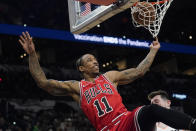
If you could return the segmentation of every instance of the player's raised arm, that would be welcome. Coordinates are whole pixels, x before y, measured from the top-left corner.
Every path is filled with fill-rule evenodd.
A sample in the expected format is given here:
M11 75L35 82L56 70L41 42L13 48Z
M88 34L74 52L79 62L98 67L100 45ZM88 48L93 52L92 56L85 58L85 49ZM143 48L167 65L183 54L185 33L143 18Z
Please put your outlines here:
M149 69L160 47L160 42L159 44L157 37L156 40L152 42L152 44L150 46L150 51L143 61L135 68L128 69L123 71L111 71L106 73L106 76L113 82L117 84L127 84L144 75Z
M48 80L45 75L45 74L40 66L36 53L34 44L32 38L29 34L28 32L23 32L21 36L20 37L19 41L23 48L29 55L29 67L31 74L39 87L45 90L51 94L54 95L64 95L77 93L79 92L78 83L77 81L70 81L62 82L55 80Z

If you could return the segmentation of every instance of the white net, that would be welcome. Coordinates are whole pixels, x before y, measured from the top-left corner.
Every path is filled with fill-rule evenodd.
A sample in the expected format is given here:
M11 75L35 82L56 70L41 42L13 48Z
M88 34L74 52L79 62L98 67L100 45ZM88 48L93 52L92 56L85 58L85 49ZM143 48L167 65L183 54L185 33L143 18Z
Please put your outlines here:
M153 37L156 37L158 34L159 33L162 22L163 19L167 11L170 6L170 5L173 0L160 0L162 1L157 0L156 2L149 2L149 0L145 1L145 5L144 2L138 2L133 6L131 7L132 21L135 27L143 27L147 29L151 33Z

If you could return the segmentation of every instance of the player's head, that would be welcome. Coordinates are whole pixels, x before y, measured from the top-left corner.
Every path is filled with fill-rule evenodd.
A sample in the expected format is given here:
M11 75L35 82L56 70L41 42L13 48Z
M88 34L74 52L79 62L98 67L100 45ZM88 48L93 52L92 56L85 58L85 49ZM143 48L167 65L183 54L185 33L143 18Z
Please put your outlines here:
M158 91L151 92L148 96L149 101L150 99L151 104L156 104L166 108L170 108L171 102L169 99L169 97L167 93L168 92L166 92L162 90L158 90Z
M76 62L76 66L78 71L82 73L84 76L84 74L93 75L98 75L99 73L99 65L97 60L94 55L90 54L84 54L86 55L82 55Z

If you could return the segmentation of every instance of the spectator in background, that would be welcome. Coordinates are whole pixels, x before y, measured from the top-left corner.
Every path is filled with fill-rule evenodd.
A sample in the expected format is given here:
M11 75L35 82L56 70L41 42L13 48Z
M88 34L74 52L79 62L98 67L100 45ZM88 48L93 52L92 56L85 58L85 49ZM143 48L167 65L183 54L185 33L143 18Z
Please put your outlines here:
M154 91L149 94L148 97L148 98L151 103L152 104L156 104L160 106L164 107L168 109L171 109L171 99L170 101L169 96L167 92L162 90L157 90L159 91ZM155 131L186 131L184 130L177 130L173 128L172 128L165 124L161 122L157 122L155 126Z

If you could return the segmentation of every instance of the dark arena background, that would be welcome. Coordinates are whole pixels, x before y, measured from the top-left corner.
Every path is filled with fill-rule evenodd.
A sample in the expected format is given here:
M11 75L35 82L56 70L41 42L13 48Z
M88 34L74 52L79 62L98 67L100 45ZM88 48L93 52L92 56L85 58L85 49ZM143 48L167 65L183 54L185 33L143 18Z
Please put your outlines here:
M23 31L28 30L32 34L41 65L48 79L65 80L81 80L80 76L75 67L75 61L82 55L86 53L91 53L96 55L99 62L101 72L105 72L111 70L121 70L132 67L136 67L144 58L149 51L149 49L136 44L134 46L122 44L130 40L149 43L153 40L149 32L142 28L134 28L129 9L109 19L88 31L82 36L74 35L70 33L68 10L67 0L21 0L17 1L9 0L1 0L0 3L0 130L23 131L93 131L95 130L80 110L80 108L69 96L61 97L56 97L49 94L38 87L30 74L28 67L28 56L24 51L18 41L20 35ZM196 17L194 0L185 1L181 0L174 0L165 16L158 38L162 46L149 71L141 78L121 88L118 88L126 107L130 110L140 105L149 104L147 97L149 92L161 89L168 92L172 101L172 108L182 111L196 118L196 33L195 28L196 24L195 17ZM92 41L91 37L102 40L107 38L115 42L101 41ZM121 42L116 44L116 40Z

